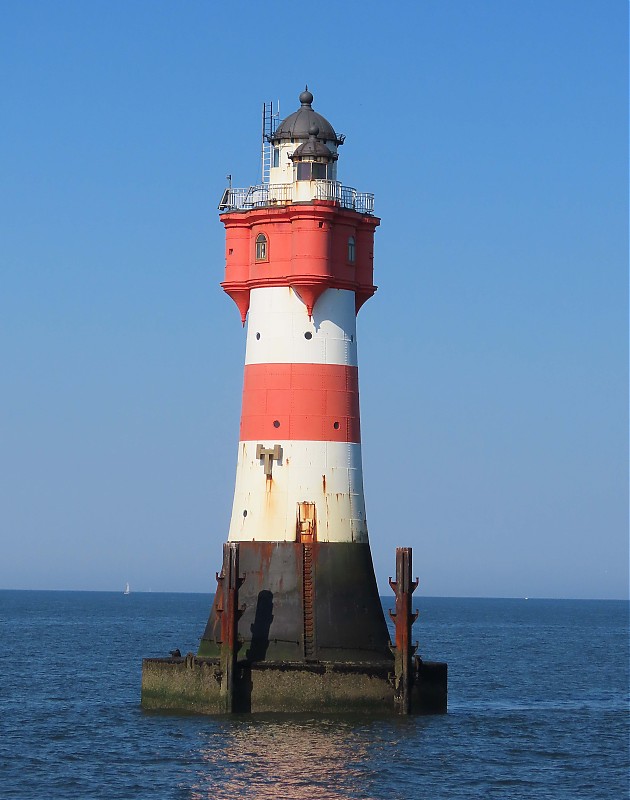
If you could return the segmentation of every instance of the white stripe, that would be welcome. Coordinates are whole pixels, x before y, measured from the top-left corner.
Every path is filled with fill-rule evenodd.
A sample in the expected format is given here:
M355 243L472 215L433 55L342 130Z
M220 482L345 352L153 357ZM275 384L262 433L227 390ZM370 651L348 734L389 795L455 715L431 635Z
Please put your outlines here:
M229 541L296 541L297 507L300 502L316 503L317 540L332 542L368 542L363 486L360 444L339 442L287 441L278 440L262 442L248 441L239 443L237 471L233 510L229 534ZM266 478L262 460L255 457L258 443L269 449L279 444L283 449L280 463L273 462L271 481Z
M308 317L306 306L289 286L251 289L245 364L278 363L309 363L357 366L355 293L347 290L327 289L315 303L312 322ZM312 334L310 339L304 334Z

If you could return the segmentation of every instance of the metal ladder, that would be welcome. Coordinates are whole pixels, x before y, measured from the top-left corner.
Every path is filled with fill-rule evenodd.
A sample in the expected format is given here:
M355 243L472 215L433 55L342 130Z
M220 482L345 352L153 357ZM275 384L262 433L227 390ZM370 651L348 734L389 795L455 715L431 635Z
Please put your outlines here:
M270 172L272 161L272 149L269 139L274 133L279 121L279 101L276 102L274 112L274 104L272 100L269 102L264 102L262 108L262 138L261 163L262 183L268 183L270 179Z

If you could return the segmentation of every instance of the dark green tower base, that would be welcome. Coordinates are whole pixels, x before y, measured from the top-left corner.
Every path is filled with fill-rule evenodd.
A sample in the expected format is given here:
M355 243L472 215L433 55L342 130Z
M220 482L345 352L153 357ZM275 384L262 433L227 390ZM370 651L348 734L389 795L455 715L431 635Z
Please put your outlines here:
M393 662L388 631L377 587L369 545L364 543L239 542L238 549L238 607L235 618L238 660L252 663L269 662L308 662L313 661L371 663ZM228 600L223 593L223 578L219 575L219 585L197 655L206 658L219 658L225 633L222 628L225 622L222 609Z
M391 664L311 663L244 663L237 663L232 712L274 713L395 713L395 681ZM222 675L218 659L205 659L190 655L185 658L144 659L142 675L142 707L149 710L166 710L205 714L222 714L225 710L222 689ZM447 709L447 667L446 663L422 662L415 658L413 687L411 693L411 714L445 713Z

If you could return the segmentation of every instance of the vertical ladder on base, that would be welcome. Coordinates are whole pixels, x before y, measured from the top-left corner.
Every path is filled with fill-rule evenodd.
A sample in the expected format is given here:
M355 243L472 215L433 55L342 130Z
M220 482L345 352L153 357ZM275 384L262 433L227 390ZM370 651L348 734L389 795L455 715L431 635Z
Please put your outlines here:
M312 544L303 544L303 595L304 617L304 655L306 660L311 660L314 656L314 619L313 586L313 579L312 548Z
M296 525L297 539L302 545L303 571L303 607L304 621L303 636L304 656L306 660L313 660L315 652L314 588L313 579L313 550L316 539L316 509L315 504L308 501L297 503L297 516Z

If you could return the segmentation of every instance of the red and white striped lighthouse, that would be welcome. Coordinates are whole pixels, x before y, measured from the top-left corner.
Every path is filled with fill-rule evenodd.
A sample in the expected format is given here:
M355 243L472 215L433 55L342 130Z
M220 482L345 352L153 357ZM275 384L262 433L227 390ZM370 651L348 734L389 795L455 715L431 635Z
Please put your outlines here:
M373 196L342 185L337 176L338 149L345 139L312 107L313 95L307 90L300 95L300 108L275 127L263 106L263 182L245 189L226 188L219 207L226 230L226 270L222 287L234 299L247 333L241 420L232 515L215 597L197 655L172 650L170 658L148 658L143 660L142 703L144 708L220 713L245 712L353 712L442 713L447 709L447 664L422 660L412 642L412 596L419 582L412 578L411 547L397 548L392 616L395 634L390 641L375 578L368 539L361 463L356 316L362 304L373 295L373 236L379 221L373 214Z
M342 185L337 176L338 149L345 139L312 107L313 96L307 89L299 95L300 108L267 133L268 170L261 184L244 189L227 188L219 207L226 230L226 270L222 287L235 302L247 331L244 380L235 490L228 542L240 542L240 568L245 577L240 595L245 608L238 630L243 656L253 662L273 659L380 661L391 657L369 549L362 472L359 405L356 315L362 304L373 295L373 237L380 220L373 215L373 196ZM200 646L200 656L216 655L220 641L220 615L214 607Z

